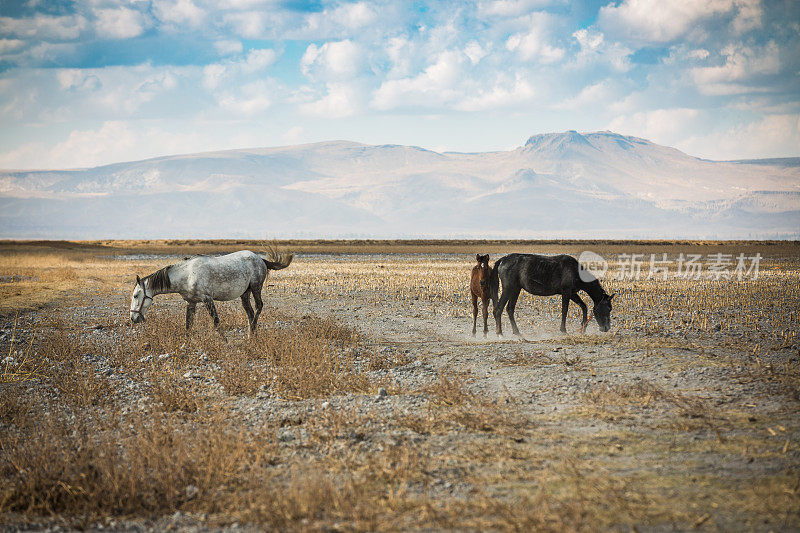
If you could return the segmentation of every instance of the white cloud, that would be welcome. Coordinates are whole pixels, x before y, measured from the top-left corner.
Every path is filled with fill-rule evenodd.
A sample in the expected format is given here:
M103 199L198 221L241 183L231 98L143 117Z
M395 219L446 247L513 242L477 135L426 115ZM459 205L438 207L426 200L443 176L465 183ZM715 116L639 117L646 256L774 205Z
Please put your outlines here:
M735 4L738 10L738 12L731 24L733 31L738 34L742 34L762 26L762 11L761 0L735 0Z
M341 118L351 116L359 112L360 107L359 103L362 99L361 93L352 85L344 83L326 83L327 92L326 95L315 101L300 105L299 108L303 114L331 118Z
M274 64L278 57L278 55L274 49L254 49L249 51L245 59L241 63L241 68L244 73L252 73L260 71Z
M74 130L66 140L54 146L49 152L47 159L56 165L65 168L91 166L108 162L115 162L125 160L126 155L140 143L137 135L122 122L110 121L104 123L99 130Z
M143 15L138 11L126 8L120 8L116 9L99 9L95 11L96 18L95 27L98 35L105 38L116 39L125 39L135 37L142 34L145 28L145 20Z
M684 138L686 131L691 131L691 127L699 116L699 112L695 109L683 108L674 108L670 109L658 109L650 111L644 111L616 117L608 124L607 129L624 134L646 138L660 144L674 146L676 142Z
M489 53L488 46L486 48L482 47L479 43L473 40L468 43L464 49L464 54L469 58L471 63L474 65L476 64Z
M243 75L248 75L260 72L274 63L278 57L278 53L272 49L253 49L248 52L244 58L232 59L217 63L208 64L203 69L203 85L210 90L215 90L226 81L237 78Z
M390 37L384 45L384 51L391 62L391 67L387 75L388 78L395 78L404 77L410 75L412 71L412 64L411 49L414 45L406 36Z
M320 12L306 14L302 26L293 31L289 31L285 36L289 38L297 38L313 40L349 37L353 37L378 20L378 15L373 8L366 2L340 4L333 9L326 9ZM384 6L384 10L388 10L389 6Z
M233 33L232 37L252 39L267 39L281 38L284 31L288 23L286 14L277 10L256 10L252 11L228 12L221 16L223 24L231 29Z
M402 106L427 106L439 104L450 101L458 95L455 84L460 77L464 57L456 51L449 50L440 53L434 63L430 64L423 72L414 77L387 80L374 92L371 104L375 109L384 110Z
M236 92L231 91L227 91L218 96L218 103L221 108L232 113L241 115L250 116L261 113L268 109L272 104L272 100L270 96L270 90L265 81L258 81L238 87Z
M512 83L504 83L496 85L488 90L479 90L477 94L468 96L454 106L457 109L467 111L476 111L492 109L520 104L533 98L535 93L533 87L524 79L518 78Z
M97 129L84 129L71 131L65 140L57 143L49 149L41 142L27 143L13 150L0 154L0 168L68 168L91 167L123 161L132 161L156 156L215 149L219 149L219 141L196 133L197 127L188 133L178 132L157 127L143 127L135 122L115 121L105 121Z
M335 78L348 78L357 74L361 69L364 57L360 47L355 43L349 40L328 42L319 47L312 43L307 48L301 60L301 67L304 74L309 75L316 75L324 79Z
M24 41L17 39L0 39L0 55L6 54L12 52L14 52L20 49L25 45Z
M481 16L487 16L510 17L518 16L526 13L535 8L543 7L553 3L551 0L493 0L495 1L480 2L478 6L478 11Z
M129 116L139 111L142 105L153 100L157 97L176 88L178 84L178 78L171 68L154 67L147 65L143 65L135 67L108 67L104 69L87 69L82 73L87 76L96 76L102 86L103 91L94 91L90 99L82 103L99 112L120 114L124 116ZM70 78L66 77L65 82Z
M222 55L231 55L238 54L242 52L243 48L241 41L237 40L222 40L214 42L214 46L218 53Z
M331 13L325 12L320 16L327 19L329 18L349 29L359 29L373 23L377 18L377 14L369 4L365 2L357 2L359 3L341 5L334 9Z
M588 85L581 90L579 94L571 98L568 98L552 106L557 109L578 109L590 105L594 105L612 97L613 93L610 82L603 80L596 83Z
M597 25L608 33L637 41L655 43L669 42L692 32L701 30L699 23L715 15L732 11L737 3L733 0L673 0L669 1L657 0L625 0L618 4L612 3L601 8L598 15Z
M564 49L551 45L551 29L555 23L555 17L547 13L541 12L536 12L527 17L526 22L527 30L510 36L506 42L506 49L517 52L524 61L536 60L545 64L557 62L562 59L565 54Z
M194 27L199 27L206 19L206 11L199 7L191 0L160 0L153 2L153 9L159 20L177 25L188 25Z
M86 19L80 15L60 16L53 16L37 15L33 17L16 19L9 17L0 17L0 34L18 37L24 39L44 41L68 41L77 39L87 27Z
M800 153L800 114L793 114L768 115L750 122L745 122L703 137L692 137L677 145L690 153L711 159L722 160L773 157L797 157Z
M61 88L67 90L87 90L92 91L101 88L102 84L99 78L95 75L87 72L83 69L61 69L56 74L57 79Z
M689 58L699 60L704 60L708 58L710 54L709 50L703 49L696 49L692 50L687 54Z
M629 57L634 51L617 42L611 43L607 42L603 34L594 30L586 29L579 29L573 33L573 37L577 40L580 46L580 50L575 59L577 65L584 67L604 63L609 65L615 70L619 72L627 72L630 68L630 61Z
M305 139L305 133L304 129L300 126L293 126L286 131L282 136L282 140L286 143L290 145L300 144Z
M750 47L739 44L726 46L720 52L725 58L723 65L708 67L697 67L690 70L690 76L700 91L706 94L734 94L740 92L747 92L745 86L737 82L746 81L755 76L777 74L780 70L779 48L773 40L760 47Z

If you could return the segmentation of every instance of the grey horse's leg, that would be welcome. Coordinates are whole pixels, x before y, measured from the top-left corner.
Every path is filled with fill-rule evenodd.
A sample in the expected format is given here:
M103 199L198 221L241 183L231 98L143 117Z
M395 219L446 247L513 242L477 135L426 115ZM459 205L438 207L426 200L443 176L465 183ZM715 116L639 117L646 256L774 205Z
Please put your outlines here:
M562 318L560 328L560 332L566 333L566 320L568 309L570 299L570 295L564 294L562 296Z
M508 301L507 307L507 311L511 325L512 325L512 331L514 335L520 335L520 333L516 323L514 314L516 305L521 291L517 291L512 295L511 295Z
M256 325L263 308L263 303L261 295L263 284L260 284L256 286L251 286L250 289L254 299L256 307L255 314L253 321L253 329L255 330Z
M207 298L204 303L209 313L213 320L215 328L219 329L220 320L214 303L212 298Z
M581 323L582 329L585 329L586 324L587 320L587 307L586 305L577 293L573 293L570 298L574 302L580 306L582 313L582 319Z
M191 329L193 325L194 318L196 310L196 303L188 302L187 301L186 318L186 329L187 331Z
M249 332L250 336L254 333L255 327L255 315L252 307L250 303L250 291L249 288L246 292L241 295L241 301L248 318Z

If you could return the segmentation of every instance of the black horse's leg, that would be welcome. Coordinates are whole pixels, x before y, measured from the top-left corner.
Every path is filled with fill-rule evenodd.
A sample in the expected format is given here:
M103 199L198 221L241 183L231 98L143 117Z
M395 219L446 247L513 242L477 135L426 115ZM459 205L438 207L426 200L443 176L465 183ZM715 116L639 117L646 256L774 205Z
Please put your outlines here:
M254 316L255 317L250 301L250 291L249 289L243 293L240 298L248 319L249 333L251 337L254 332L255 328Z
M501 323L502 317L502 313L508 300L509 293L512 292L510 288L504 288L497 305L493 310L493 313L495 318L496 324L496 333L498 336L502 336L502 327Z
M515 307L519 297L521 291L517 290L516 292L511 295L508 301L507 311L512 327L512 331L514 335L520 335L520 333L516 323L514 314L515 312Z
M472 335L475 336L476 332L477 314L478 312L477 297L478 296L473 293L471 293L472 302L473 310L473 322Z
M196 310L196 303L187 302L186 317L186 329L187 331L191 329L193 325L194 318Z
M587 307L586 305L577 293L573 293L570 298L574 302L578 304L581 309L582 313L582 319L581 324L582 330L585 330L587 319Z
M483 323L483 336L486 337L488 333L488 323L487 325L488 317L488 310L489 298L485 296L482 299L482 303L483 309L482 307Z
M562 317L560 329L561 332L566 333L566 319L570 298L571 297L565 294L562 294Z

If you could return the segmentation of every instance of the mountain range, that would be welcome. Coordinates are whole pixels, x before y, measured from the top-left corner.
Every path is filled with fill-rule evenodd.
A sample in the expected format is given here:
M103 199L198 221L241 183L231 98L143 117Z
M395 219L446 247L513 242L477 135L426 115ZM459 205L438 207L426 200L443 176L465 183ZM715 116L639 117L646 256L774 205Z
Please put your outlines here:
M413 146L371 145L339 141L280 147L244 149L162 157L85 169L0 171L0 238L337 238L800 238L800 157L720 162L700 159L644 139L607 132L569 132L535 135L514 150L477 153L436 152Z

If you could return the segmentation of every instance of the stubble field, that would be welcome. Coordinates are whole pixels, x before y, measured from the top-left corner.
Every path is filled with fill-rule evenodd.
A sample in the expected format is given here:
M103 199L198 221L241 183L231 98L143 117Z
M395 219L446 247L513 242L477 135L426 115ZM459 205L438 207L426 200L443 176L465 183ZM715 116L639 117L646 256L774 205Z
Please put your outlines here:
M796 530L800 527L800 359L797 337L800 307L800 247L797 243L633 242L283 242L278 245L298 253L290 268L272 273L263 291L265 306L255 339L247 338L245 314L238 301L218 304L224 337L213 330L209 316L199 308L193 332L184 332L184 304L178 295L157 296L145 323L132 327L127 314L134 279L191 254L262 248L258 243L229 241L107 241L90 243L0 243L0 525L5 529L77 528L127 530L214 530L231 528L328 531L425 530ZM579 309L571 305L567 334L559 334L560 299L521 295L516 314L523 337L513 337L504 315L505 338L496 337L491 317L488 337L473 337L468 285L475 253L490 253L492 262L509 251L577 254L591 249L610 261L603 287L615 295L611 333L600 333L595 323L579 335ZM683 279L675 269L678 254L719 255L760 256L759 277ZM667 271L648 279L649 258L667 253ZM644 255L641 280L625 276L633 253Z

